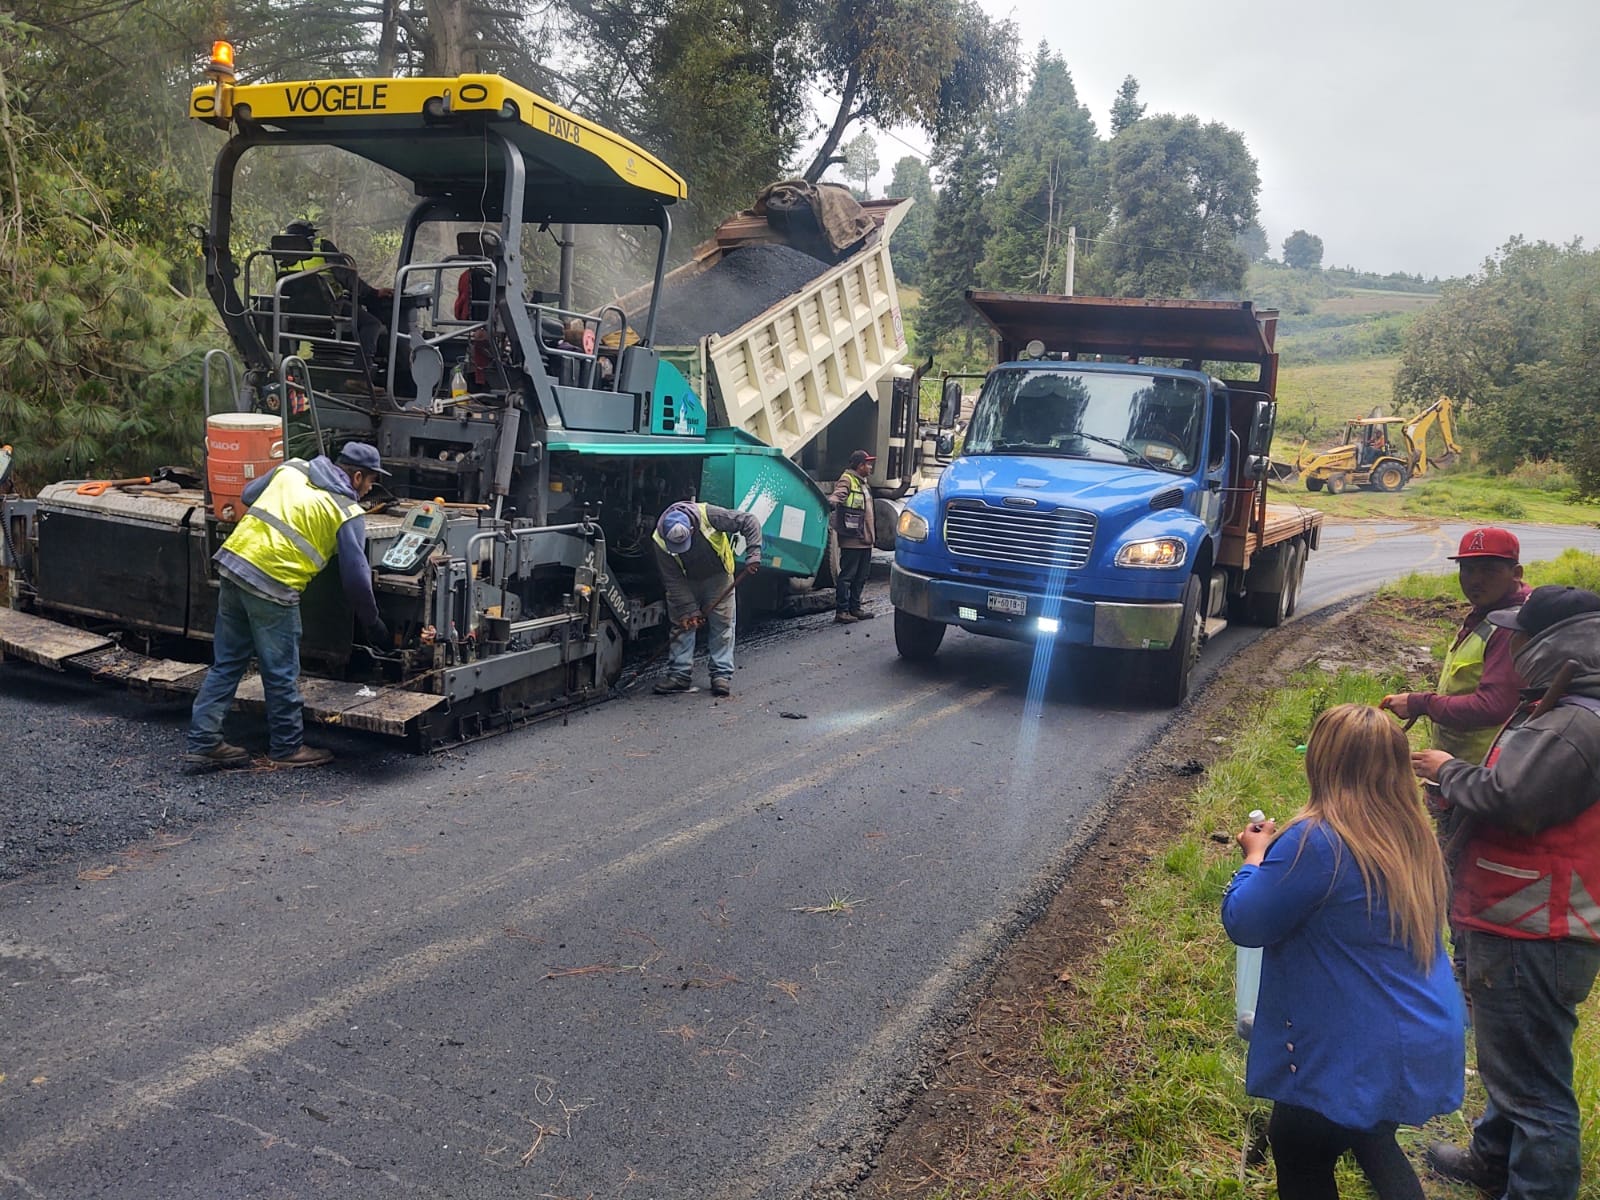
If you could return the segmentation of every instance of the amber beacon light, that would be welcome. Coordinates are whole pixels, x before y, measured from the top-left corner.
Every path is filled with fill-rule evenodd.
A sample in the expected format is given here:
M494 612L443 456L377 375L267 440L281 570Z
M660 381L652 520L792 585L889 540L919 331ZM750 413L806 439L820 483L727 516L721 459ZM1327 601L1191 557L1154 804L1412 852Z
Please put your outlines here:
M234 61L234 47L229 41L219 40L213 43L210 59L206 67L207 76L218 81L233 80L235 76Z

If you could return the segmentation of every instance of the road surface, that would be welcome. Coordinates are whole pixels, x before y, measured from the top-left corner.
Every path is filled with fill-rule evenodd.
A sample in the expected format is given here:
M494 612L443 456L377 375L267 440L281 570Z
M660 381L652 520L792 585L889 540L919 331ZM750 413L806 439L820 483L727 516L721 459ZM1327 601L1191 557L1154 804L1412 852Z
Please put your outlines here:
M875 1141L985 968L1038 908L1112 783L1173 714L1107 697L1104 682L1050 666L1047 653L952 632L934 665L916 669L896 659L889 619L836 628L826 614L768 628L741 645L735 700L639 695L429 760L406 758L373 741L336 737L339 762L326 772L186 778L177 773L183 713L144 709L10 663L0 667L7 814L45 812L77 795L137 796L156 836L11 880L0 896L0 1197L788 1197L821 1193L869 1168ZM1461 527L1330 526L1305 575L1302 615L1416 568L1443 568ZM1525 558L1547 557L1569 544L1600 551L1600 531L1527 529ZM1204 674L1256 631L1230 629L1203 658ZM181 802L188 822L173 832L153 814ZM868 599L888 613L881 581Z

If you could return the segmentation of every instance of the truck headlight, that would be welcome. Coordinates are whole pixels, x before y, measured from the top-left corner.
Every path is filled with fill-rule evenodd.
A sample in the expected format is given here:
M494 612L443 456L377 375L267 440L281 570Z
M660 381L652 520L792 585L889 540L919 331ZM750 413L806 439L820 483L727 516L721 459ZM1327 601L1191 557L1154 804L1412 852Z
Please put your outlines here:
M909 541L919 542L928 539L929 527L926 520L911 510L907 509L902 511L899 517L897 529L898 536Z
M1144 541L1132 542L1120 548L1115 557L1116 566L1148 568L1171 568L1183 566L1186 560L1187 548L1182 539L1166 537Z

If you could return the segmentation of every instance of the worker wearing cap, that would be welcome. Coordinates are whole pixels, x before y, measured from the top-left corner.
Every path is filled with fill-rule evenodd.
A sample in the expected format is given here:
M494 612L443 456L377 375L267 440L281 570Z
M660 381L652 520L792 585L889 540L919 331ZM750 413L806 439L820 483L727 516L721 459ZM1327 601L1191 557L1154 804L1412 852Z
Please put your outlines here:
M331 751L304 745L302 702L299 692L300 596L336 553L344 592L373 645L388 646L391 636L378 613L366 551L364 512L359 503L379 476L388 475L374 446L353 442L343 448L336 463L321 455L308 462L290 459L244 489L243 500L250 507L214 557L221 578L213 646L214 662L195 697L185 759L195 766L245 766L252 760L248 751L222 740L222 723L252 657L258 662L266 704L270 761L284 767L316 767L332 761Z
M692 668L697 628L707 623L711 689L713 696L730 697L734 660L736 613L733 534L741 535L744 542L743 573L755 572L761 561L762 527L754 514L686 500L669 506L659 517L653 539L657 564L665 587L669 618L673 624L667 673L653 688L659 695L692 692Z
M1481 763L1502 723L1516 710L1521 682L1512 663L1509 631L1498 628L1487 619L1491 612L1522 604L1529 592L1522 580L1519 540L1508 530L1490 527L1469 530L1462 538L1456 556L1461 589L1471 607L1446 654L1436 691L1387 695L1380 704L1404 720L1420 715L1429 718L1433 728L1432 746L1466 762Z
M1451 915L1465 949L1464 985L1472 1013L1478 1074L1489 1099L1466 1147L1439 1142L1427 1146L1426 1159L1435 1172L1506 1200L1576 1200L1581 1183L1580 1107L1575 1095L1573 1044L1580 1012L1600 971L1600 698L1600 595L1584 589L1551 584L1534 589L1520 607L1491 613L1489 621L1508 632L1515 667L1529 685L1519 709L1495 739L1481 766L1434 749L1412 755L1418 776L1437 784L1444 802L1465 815Z
M850 454L847 467L830 496L840 554L836 583L836 606L835 623L846 624L873 618L875 614L862 608L863 592L870 575L872 551L875 545L873 498L865 482L872 473L875 457L862 448Z

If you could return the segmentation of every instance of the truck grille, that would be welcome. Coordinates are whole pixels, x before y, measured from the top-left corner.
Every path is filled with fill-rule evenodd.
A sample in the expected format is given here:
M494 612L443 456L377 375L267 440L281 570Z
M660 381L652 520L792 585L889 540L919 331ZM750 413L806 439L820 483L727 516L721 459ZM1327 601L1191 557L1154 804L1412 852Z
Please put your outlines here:
M1068 509L1040 511L992 507L980 501L960 500L949 503L945 515L945 541L952 554L1049 569L1082 567L1088 560L1096 531L1094 514Z

